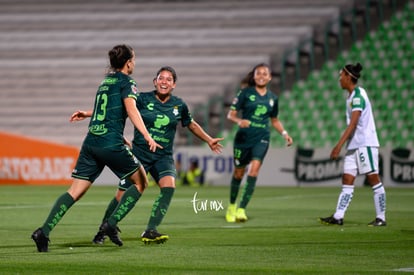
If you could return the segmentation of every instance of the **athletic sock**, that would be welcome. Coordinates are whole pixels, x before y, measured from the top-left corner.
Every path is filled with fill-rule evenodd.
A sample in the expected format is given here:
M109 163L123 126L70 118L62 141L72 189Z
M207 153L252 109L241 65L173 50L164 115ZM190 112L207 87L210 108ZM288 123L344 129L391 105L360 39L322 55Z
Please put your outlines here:
M151 230L156 230L157 226L161 223L168 210L169 206L175 190L175 188L169 187L165 187L160 189L160 193L156 200L154 202L151 213L148 223L147 228L148 230L153 229Z
M243 192L241 199L240 206L238 207L245 209L250 200L252 196L254 191L257 178L258 177L254 177L248 176L247 179Z
M344 216L346 211L350 204L352 200L354 190L354 186L352 185L342 185L342 191L339 196L337 204L336 213L335 211L334 218L337 219L342 219Z
M57 199L50 212L42 227L42 230L44 234L48 237L50 233L56 225L57 225L64 215L74 203L75 202L71 195L66 192L63 194Z
M374 195L374 201L376 213L376 217L381 219L384 221L385 221L386 201L386 195L385 190L382 183L381 182L376 185L372 187L372 188Z
M141 194L138 190L135 185L131 185L125 192L121 198L120 202L119 203L113 212L108 219L108 222L110 226L114 227L120 221L132 210L136 203L139 199L141 195Z
M109 217L114 211L116 208L118 204L118 202L115 197L110 201L110 203L108 205L103 218L102 221L106 221Z
M241 182L241 178L240 180L233 177L232 177L230 189L230 204L235 204L238 194Z

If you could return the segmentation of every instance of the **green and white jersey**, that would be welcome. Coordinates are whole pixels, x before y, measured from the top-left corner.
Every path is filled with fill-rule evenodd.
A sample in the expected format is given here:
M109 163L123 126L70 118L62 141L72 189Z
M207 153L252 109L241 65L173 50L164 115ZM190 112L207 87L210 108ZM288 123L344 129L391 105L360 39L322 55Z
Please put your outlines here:
M350 138L348 142L347 149L350 150L368 146L373 147L379 147L379 143L376 130L375 122L370 101L365 90L360 87L356 87L349 97L347 98L346 105L346 121L348 126L350 122L351 116L353 111L361 111L361 115L354 133Z
M270 119L278 116L278 100L277 96L268 90L265 95L261 96L256 90L255 87L248 87L239 91L237 95L234 99L230 108L239 112L241 112L242 118L251 121L250 127L246 128L239 128L235 138L235 144L240 147L250 147L260 142L269 142L270 136Z
M101 83L98 89L95 100L93 112L89 125L89 130L84 142L86 144L106 148L115 148L124 145L123 136L127 114L123 101L126 98L130 97L136 99L138 93L136 83L131 77L120 72L115 72L107 75Z
M164 155L173 155L173 145L178 123L181 122L182 127L186 127L192 122L192 117L188 109L188 107L181 98L172 95L167 102L163 103L158 100L155 95L156 91L139 93L137 100L137 108L139 109L145 125L153 139L163 147L163 149L157 149L155 154ZM136 128L134 131L134 138L133 142L134 146L142 146L139 148L149 150L147 143L140 132Z

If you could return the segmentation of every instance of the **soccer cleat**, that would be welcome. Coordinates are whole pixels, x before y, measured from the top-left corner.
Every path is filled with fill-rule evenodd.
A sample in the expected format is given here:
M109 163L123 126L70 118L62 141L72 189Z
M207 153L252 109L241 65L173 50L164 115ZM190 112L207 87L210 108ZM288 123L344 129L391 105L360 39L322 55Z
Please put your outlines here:
M236 217L235 215L236 222L246 222L248 219L246 215L245 210L244 208L238 208L236 212Z
M118 234L119 230L119 228L110 226L110 225L106 220L100 227L99 231L108 236L111 241L115 244L122 247L123 243Z
M100 230L99 230L95 236L92 241L92 243L102 245L104 242L106 238L106 236L104 232Z
M225 218L227 222L231 223L236 221L236 204L229 204L229 206L228 206Z
M92 243L101 245L104 244L105 238L106 240L106 235L103 231L99 230L92 241ZM116 227L117 231L121 233L121 231L118 226Z
M332 214L332 216L331 216L324 218L319 218L319 220L322 224L331 225L343 225L343 219L335 219Z
M31 237L34 241L37 247L38 252L48 252L48 245L50 241L48 237L46 237L41 228L39 228L33 232L31 236Z
M145 230L141 235L141 239L144 244L150 244L154 243L157 244L161 244L165 242L169 239L169 236L165 234L162 234L156 231L156 230L150 229L152 230Z
M368 224L368 226L373 226L371 227L380 226L386 226L386 221L383 220L379 218L376 218L375 220Z

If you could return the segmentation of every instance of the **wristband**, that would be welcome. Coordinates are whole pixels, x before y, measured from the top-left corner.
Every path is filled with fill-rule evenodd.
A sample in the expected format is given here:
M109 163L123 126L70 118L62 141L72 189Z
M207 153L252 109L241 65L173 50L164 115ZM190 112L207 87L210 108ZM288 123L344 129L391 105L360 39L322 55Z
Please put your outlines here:
M285 130L283 130L281 134L283 136L289 135L287 134L289 133Z

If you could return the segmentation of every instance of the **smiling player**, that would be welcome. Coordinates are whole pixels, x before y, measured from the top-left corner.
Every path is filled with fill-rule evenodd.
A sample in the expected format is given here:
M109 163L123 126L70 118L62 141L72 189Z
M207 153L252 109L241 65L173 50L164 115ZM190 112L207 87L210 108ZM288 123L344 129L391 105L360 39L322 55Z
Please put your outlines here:
M266 155L269 146L270 134L270 125L283 136L286 141L287 146L292 145L293 141L278 118L278 97L268 89L268 85L271 79L271 70L268 65L263 63L255 66L253 70L245 77L247 87L241 90L234 99L228 114L228 119L238 125L239 127L234 140L234 162L235 168L231 182L230 191L230 202L225 217L227 222L244 222L248 219L245 212L245 209L253 194L261 165ZM245 173L247 166L249 166L247 179L238 209L236 209L236 201L242 179ZM237 116L240 111L242 113L241 117Z
M184 127L186 127L196 136L208 144L211 150L215 153L221 153L222 146L219 142L224 138L211 138L192 117L185 102L179 97L172 95L172 92L176 86L177 76L175 71L172 67L166 66L159 69L153 81L156 90L150 92L140 93L137 99L137 107L140 111L144 122L152 138L161 145L164 149L157 149L154 153L148 149L147 143L141 133L135 129L132 144L132 152L140 161L144 167L145 171L149 172L160 188L160 193L154 202L146 230L141 234L141 240L145 243L163 243L169 239L168 235L159 233L156 228L162 221L166 214L175 190L175 186L176 171L173 156L173 147L176 130L179 123ZM132 183L128 180L124 180L119 182L119 187L115 196L107 207L103 220L106 220L108 216L118 204L119 200ZM97 244L103 244L105 237L105 232L99 231L92 241Z

